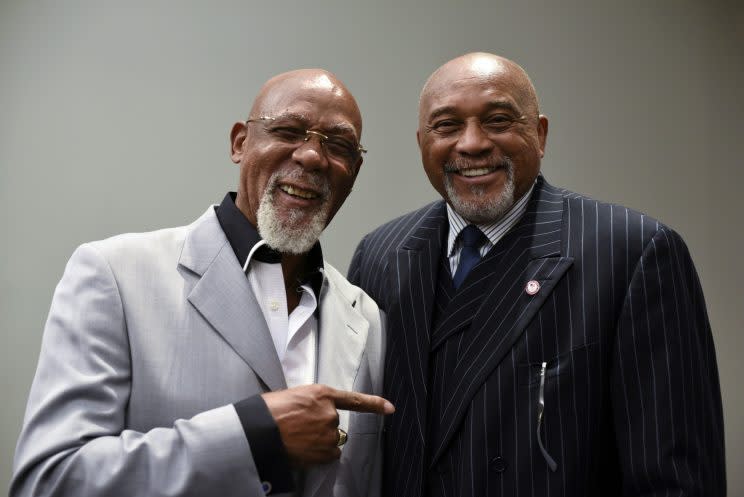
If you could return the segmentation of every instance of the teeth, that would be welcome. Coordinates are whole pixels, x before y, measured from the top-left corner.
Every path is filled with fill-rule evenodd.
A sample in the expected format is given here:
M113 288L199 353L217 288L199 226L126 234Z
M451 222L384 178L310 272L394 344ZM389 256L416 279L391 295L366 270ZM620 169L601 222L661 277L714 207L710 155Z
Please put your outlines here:
M291 195L306 199L313 199L319 197L316 193L304 190L288 185L281 185L280 188L285 192Z
M475 168L473 169L465 169L458 171L462 176L471 177L479 176L491 173L495 169L491 168Z

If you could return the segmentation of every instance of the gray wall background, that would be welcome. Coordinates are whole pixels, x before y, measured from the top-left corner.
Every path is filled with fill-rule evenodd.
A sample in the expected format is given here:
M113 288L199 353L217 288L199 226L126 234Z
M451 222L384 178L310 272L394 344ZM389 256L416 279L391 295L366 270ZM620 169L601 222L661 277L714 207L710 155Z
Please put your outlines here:
M344 270L360 237L379 223L436 198L420 166L415 136L418 91L429 74L444 61L471 50L501 53L521 63L533 78L551 126L543 171L550 182L653 214L684 234L704 285L717 348L724 402L730 495L744 495L744 397L741 386L744 318L741 204L737 197L744 177L741 155L744 73L744 15L735 2L678 0L608 2L594 0L494 2L257 2L74 2L1 0L0 5L0 351L0 489L8 486L14 449L52 292L73 249L80 243L128 231L143 231L190 222L236 184L237 169L228 158L228 132L233 121L245 118L256 89L272 74L299 67L324 67L336 73L355 93L366 121L363 142L370 150L354 191L323 239L326 256Z

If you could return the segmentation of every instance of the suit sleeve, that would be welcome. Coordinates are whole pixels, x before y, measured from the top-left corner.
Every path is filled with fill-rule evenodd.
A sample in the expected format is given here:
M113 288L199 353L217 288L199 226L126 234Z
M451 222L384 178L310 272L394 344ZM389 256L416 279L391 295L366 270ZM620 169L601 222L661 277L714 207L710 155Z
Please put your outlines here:
M618 324L612 376L615 431L623 478L623 495L660 496L664 495L723 496L726 490L722 409L714 346L701 287L687 248L678 234L662 227L646 245L632 276Z
M203 412L189 419L176 420L173 426L153 429L144 433L126 429L126 410L131 388L130 354L123 308L115 279L106 261L92 245L83 245L73 255L55 292L44 333L40 355L15 456L10 496L123 496L146 495L176 496L231 495L252 496L264 495L243 428L233 405L227 405Z

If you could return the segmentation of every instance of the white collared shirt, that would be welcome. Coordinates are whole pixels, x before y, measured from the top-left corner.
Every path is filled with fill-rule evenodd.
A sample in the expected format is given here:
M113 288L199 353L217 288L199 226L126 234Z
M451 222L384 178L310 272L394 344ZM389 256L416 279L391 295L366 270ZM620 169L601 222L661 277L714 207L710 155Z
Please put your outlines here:
M297 291L302 293L298 306L289 314L283 274L281 264L266 263L253 259L253 255L258 247L266 243L262 240L254 246L244 267L248 267L247 277L261 309L270 332L283 370L288 387L314 383L316 379L318 321L315 313L318 303L310 284L303 284Z
M485 256L488 252L521 218L525 212L529 199L534 188L534 183L529 191L524 194L497 222L489 224L475 224L486 235L487 241L480 248L480 257ZM461 216L447 203L447 211L449 223L449 230L447 252L452 276L456 273L462 248L462 241L458 237L461 231L470 223Z

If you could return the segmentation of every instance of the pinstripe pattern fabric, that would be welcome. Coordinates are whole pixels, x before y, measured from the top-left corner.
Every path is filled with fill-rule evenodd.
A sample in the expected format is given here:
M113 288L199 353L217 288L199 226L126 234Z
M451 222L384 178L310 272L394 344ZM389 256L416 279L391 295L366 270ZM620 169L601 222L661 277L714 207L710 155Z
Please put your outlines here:
M351 264L348 278L371 295L388 314L388 343L384 392L398 409L387 421L383 496L470 496L725 495L724 446L721 403L714 347L700 285L685 244L676 232L647 216L619 206L606 204L551 186L539 177L523 219L494 246L472 271L433 325L433 307L446 246L447 220L445 204L440 201L383 225L360 242ZM551 472L537 441L537 414L543 362L545 411L540 434L546 451L558 464ZM529 296L524 287L532 279L540 284L539 292Z

